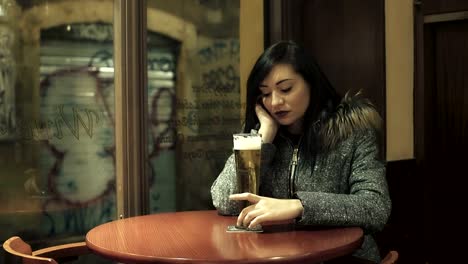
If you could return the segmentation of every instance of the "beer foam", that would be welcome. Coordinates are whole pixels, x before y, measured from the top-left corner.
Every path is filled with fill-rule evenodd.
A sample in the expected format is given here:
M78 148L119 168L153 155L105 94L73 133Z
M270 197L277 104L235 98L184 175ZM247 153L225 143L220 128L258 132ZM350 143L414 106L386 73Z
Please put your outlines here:
M255 149L253 150L261 149L262 140L261 139L261 135L255 134L237 134L233 136L234 148L236 150L250 150Z

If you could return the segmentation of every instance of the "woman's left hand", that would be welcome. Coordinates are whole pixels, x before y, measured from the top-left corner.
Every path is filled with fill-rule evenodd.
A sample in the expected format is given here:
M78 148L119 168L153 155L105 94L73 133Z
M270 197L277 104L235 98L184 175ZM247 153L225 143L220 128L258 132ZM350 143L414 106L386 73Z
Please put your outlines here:
M300 216L303 210L302 203L297 199L278 199L256 195L251 193L243 193L239 194L235 194L228 196L232 200L244 200L250 202L251 204L242 210L237 219L237 225L246 227L253 228L267 221L278 221L294 219Z

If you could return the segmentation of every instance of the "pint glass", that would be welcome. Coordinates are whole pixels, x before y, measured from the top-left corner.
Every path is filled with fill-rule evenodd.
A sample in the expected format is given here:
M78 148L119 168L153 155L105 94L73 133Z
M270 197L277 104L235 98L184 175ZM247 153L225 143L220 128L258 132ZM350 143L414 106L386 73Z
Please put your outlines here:
M260 134L252 134L243 133L239 134L234 134L233 137L237 182L237 193L249 192L254 194L258 194L260 181L261 153L261 145L262 143Z

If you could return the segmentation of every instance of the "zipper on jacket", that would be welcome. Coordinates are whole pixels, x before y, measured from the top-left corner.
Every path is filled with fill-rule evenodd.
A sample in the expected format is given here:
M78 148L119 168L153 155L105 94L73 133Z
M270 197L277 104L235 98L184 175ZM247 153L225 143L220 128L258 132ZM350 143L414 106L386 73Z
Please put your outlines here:
M295 192L294 181L295 183L295 173L298 162L298 155L299 147L297 146L293 148L293 153L290 167L291 167L290 171L289 184L289 188L290 192L289 194L290 198L292 198Z
M281 134L279 135L288 142L290 147L293 149L293 152L290 164L289 183L289 198L293 197L295 193L295 183L296 169L298 164L299 158L299 148L301 145L302 139L302 135L297 143L294 147L294 143L288 138Z

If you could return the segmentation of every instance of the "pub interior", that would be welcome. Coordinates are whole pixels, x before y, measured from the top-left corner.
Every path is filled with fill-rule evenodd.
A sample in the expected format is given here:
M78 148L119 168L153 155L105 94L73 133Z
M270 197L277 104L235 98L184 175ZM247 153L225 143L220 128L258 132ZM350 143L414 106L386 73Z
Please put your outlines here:
M467 223L462 215L466 156L468 117L468 1L454 0L326 0L79 0L0 0L0 242L17 235L36 248L81 241L89 230L103 223L132 216L184 211L214 210L209 189L232 152L232 135L241 129L246 93L245 85L250 69L265 47L280 40L296 40L311 52L340 93L360 90L372 100L384 121L384 136L381 141L387 168L387 180L392 201L392 213L383 231L376 235L382 255L393 249L399 253L398 263L458 263L463 249L453 239ZM113 263L97 255L82 257L77 263ZM0 251L0 263L7 263L3 247Z

